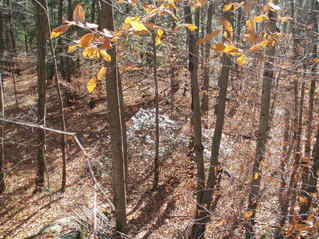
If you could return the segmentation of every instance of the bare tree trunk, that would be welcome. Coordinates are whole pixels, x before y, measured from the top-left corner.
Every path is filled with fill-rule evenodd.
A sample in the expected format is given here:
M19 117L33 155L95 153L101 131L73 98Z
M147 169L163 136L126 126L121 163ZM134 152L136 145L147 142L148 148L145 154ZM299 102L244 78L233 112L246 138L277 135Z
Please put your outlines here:
M47 10L46 6L47 6L46 0L39 0L34 2L37 9L37 19L38 31L37 35L38 55L37 71L38 79L38 124L46 126L46 93L47 71L47 64L46 66L47 58L47 49L46 42L48 31L48 25L46 12ZM44 130L38 129L38 143L37 168L36 187L35 192L41 192L44 186L45 162L45 147L46 135Z
M250 190L247 209L252 215L248 220L246 226L245 239L255 238L255 231L254 227L256 223L256 211L260 198L260 186L262 175L262 171L261 164L264 159L268 137L270 114L270 103L271 99L272 83L274 76L274 72L273 68L275 56L275 46L269 46L266 50L266 61L264 65L263 80L261 100L261 106L259 124L258 134L255 159L253 167L252 176L250 186ZM269 20L266 26L271 33L275 32L277 28L276 25L276 13L270 10L268 13ZM277 0L273 2L276 4Z
M298 174L300 164L301 154L301 142L303 119L304 94L305 88L305 84L303 81L301 91L300 101L298 104L299 107L298 114L296 134L296 142L295 155L293 169L291 175L290 183L288 189L289 195L288 193L288 198L290 206L289 212L290 216L289 221L290 223L294 219L295 211L295 207L297 195L297 189L298 181L299 172Z
M157 54L155 40L155 35L153 32L152 36L153 56L153 67L155 95L155 148L154 169L154 175L153 188L155 191L158 187L159 181L160 166L159 165L159 145L160 141L159 130L159 91L158 87L157 70L157 66L156 62L157 58Z
M284 226L286 221L286 217L283 215L287 215L288 211L287 196L287 182L285 178L286 169L288 160L290 156L288 147L289 143L290 133L290 111L289 109L285 109L285 121L284 119L285 125L282 152L282 157L280 167L281 175L281 179L279 191L279 196L278 194L279 200L280 212L278 217L276 229L274 233L274 238L278 239L282 239L283 237L283 230L282 230Z
M111 62L107 64L109 70L107 75L106 84L107 97L108 107L110 111L111 138L112 148L112 180L114 199L116 222L116 228L118 232L125 233L127 229L126 208L126 195L125 174L124 155L123 140L122 113L119 88L119 79L117 71L116 49L113 48L108 51L112 58ZM100 27L110 30L114 30L112 1L109 0L102 3Z
M311 84L309 94L308 118L307 123L306 139L305 146L305 160L303 163L304 165L302 175L302 179L301 196L305 198L304 202L300 204L300 209L299 214L304 221L308 216L310 208L312 203L311 188L313 188L313 185L310 185L311 170L309 168L311 161L311 156L310 154L311 150L312 126L313 122L314 100L316 86L316 82L314 79L315 75L310 84ZM315 33L317 33L317 40L318 38L318 16L317 12L315 12L319 10L319 2L315 0L312 0L312 10L313 10L311 19L311 23L314 24L313 28ZM314 60L318 55L318 47L315 43L312 50ZM313 64L311 70L314 74L316 71L316 64Z
M207 112L209 108L209 101L208 92L209 88L210 68L210 53L211 41L207 41L205 44L204 54L203 59L204 57L204 62L203 71L204 69L203 76L203 93L201 109L203 113ZM209 5L207 11L207 18L206 33L207 35L211 33L212 31L212 19L214 8L215 5L210 1L208 3Z
M56 56L52 40L49 41L50 50L53 60L52 60L54 75L56 91L57 91L59 106L59 110L61 127L63 131L66 131L66 123L65 119L64 110L63 98L60 85L58 79L58 65ZM62 164L62 172L61 187L60 191L63 192L65 191L66 183L67 172L66 171L67 151L66 147L67 147L66 139L65 135L61 135L61 142ZM63 0L60 0L59 13L59 17L58 21L60 26L62 24L63 6ZM49 16L47 16L47 19L50 32L51 30ZM62 53L62 49L58 51ZM62 61L62 56L61 58L61 63Z
M1 139L0 146L0 194L4 192L6 188L5 179L4 169L5 155L5 147L4 143L5 131L4 125L1 125L0 128L0 134ZM4 100L3 83L2 76L0 72L0 103L1 117L4 118ZM1 51L0 53L0 60L1 58Z
M202 201L205 184L205 175L203 157L202 132L200 101L198 82L198 58L199 50L196 42L198 39L198 30L192 32L188 31L189 63L189 71L191 75L191 87L192 103L191 107L192 109L192 113L191 122L193 130L194 159L196 163L197 167L197 183L196 206L196 212L195 219L197 219L202 209ZM192 25L192 16L190 8L185 1L184 11L185 17L185 22ZM196 9L195 14L195 23L199 23L199 9ZM193 226L193 232L197 231L198 226L197 224ZM201 238L199 237L193 237L196 238Z

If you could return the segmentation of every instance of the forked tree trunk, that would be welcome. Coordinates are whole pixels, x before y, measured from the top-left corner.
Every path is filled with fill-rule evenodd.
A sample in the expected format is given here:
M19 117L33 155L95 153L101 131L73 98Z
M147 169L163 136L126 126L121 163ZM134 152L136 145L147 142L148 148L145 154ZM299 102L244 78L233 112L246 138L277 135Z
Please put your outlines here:
M231 57L227 54L222 55L222 67L221 74L218 80L219 89L219 93L217 101L217 116L213 138L212 142L210 164L207 181L201 198L200 204L197 202L198 205L195 218L195 223L192 228L191 234L191 238L204 238L207 223L210 221L210 216L212 212L215 208L217 204L219 196L216 196L215 201L213 201L214 193L219 190L219 184L221 177L220 172L220 168L218 160L219 158L219 153L222 136L223 129L225 116L225 111L227 91L230 70L231 68ZM232 24L232 12L225 12L223 17ZM224 4L231 2L227 0Z
M118 232L125 233L127 229L126 208L126 195L124 154L122 118L122 112L119 88L119 79L117 70L116 48L114 47L108 51L112 58L111 62L106 64L108 68L108 72L106 80L106 85L108 108L110 111L111 140L112 152L112 184L114 199L116 222L116 228ZM113 31L114 30L113 13L112 1L108 0L102 2L101 16L100 21L100 27Z
M247 211L251 213L251 217L247 220L245 236L246 239L255 238L255 229L254 227L256 223L256 211L260 198L260 187L262 176L262 162L264 159L266 150L266 146L268 139L268 135L270 116L270 103L271 99L272 83L274 76L274 70L273 70L275 58L275 46L268 46L265 52L266 56L265 57L266 60L264 66L263 79L261 101L260 117L259 122L258 135L256 145L256 150L255 159L252 172L252 176L250 184L250 191L248 201ZM268 13L269 20L266 24L267 31L273 33L277 30L276 23L276 13L270 10ZM277 4L277 1L272 1L276 4Z

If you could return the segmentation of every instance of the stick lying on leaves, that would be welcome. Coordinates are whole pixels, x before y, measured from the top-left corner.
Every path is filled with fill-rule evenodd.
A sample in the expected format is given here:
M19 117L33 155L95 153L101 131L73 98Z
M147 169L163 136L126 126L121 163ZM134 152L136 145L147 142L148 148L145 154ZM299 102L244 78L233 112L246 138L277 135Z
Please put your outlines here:
M94 174L90 160L88 160L92 158L86 151L81 142L80 136L78 133L74 132L69 132L51 128L46 127L42 125L35 124L33 123L20 121L16 121L0 117L0 124L2 123L11 124L32 128L41 129L50 132L69 136L73 137L76 143L86 157L88 166L89 168L90 175L93 181L93 184L98 186L98 188L102 193L105 197L108 202L111 206L111 207L114 212L115 207L105 194L104 190L101 189L99 184L98 183Z

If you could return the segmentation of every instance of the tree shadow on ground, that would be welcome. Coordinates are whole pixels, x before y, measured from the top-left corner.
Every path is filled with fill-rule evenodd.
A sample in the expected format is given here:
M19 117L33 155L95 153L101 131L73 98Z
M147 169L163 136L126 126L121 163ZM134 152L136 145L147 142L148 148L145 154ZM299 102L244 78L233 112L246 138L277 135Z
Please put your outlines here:
M35 212L23 219L18 221L17 224L12 228L8 228L8 230L4 231L2 237L0 237L0 239L10 238L14 238L14 233L19 229L30 220L38 214L44 209L48 208L51 204L58 202L61 198L62 197L58 197L57 199L51 200L47 203L39 208ZM0 225L2 225L8 220L10 220L14 218L17 214L21 213L25 210L29 210L29 205L35 202L31 200L27 204L24 198L23 202L19 203L19 205L24 205L18 209L12 214L3 222ZM35 199L36 201L40 201L46 198L49 198L53 196L58 193L59 193L59 191L55 191L50 194L46 194L42 196L39 198ZM30 197L30 199L32 198L34 197Z
M151 230L142 238L147 238L155 230L161 226L165 223L166 218L168 218L171 211L175 209L175 200L170 200L167 204L165 210L161 213L161 209L164 204L168 199L170 195L172 195L175 189L179 183L178 179L175 177L170 177L166 182L159 186L156 191L151 191L149 190L142 194L139 200L136 205L128 215L130 215L139 210L140 212L138 216L129 221L129 224L133 226L134 224L134 228L131 234L135 235L139 233L143 228L148 227L152 222ZM154 223L154 219L158 218ZM141 209L141 205L144 205Z

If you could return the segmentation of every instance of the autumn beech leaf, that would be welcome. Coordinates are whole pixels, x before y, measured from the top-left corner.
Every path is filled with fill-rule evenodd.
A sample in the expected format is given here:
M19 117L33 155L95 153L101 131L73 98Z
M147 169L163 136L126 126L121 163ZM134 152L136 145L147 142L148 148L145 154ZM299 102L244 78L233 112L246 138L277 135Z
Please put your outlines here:
M77 44L73 45L71 45L69 46L67 51L68 53L72 53L78 49L79 45Z
M88 33L84 35L83 35L80 40L79 45L81 48L85 48L89 46L93 41L95 36L94 33Z
M52 39L58 37L67 31L70 27L70 25L68 24L63 24L65 25L61 25L53 29L50 35L50 39Z
M209 41L218 35L221 31L220 29L217 30L210 33L204 38L197 41L196 44L201 44L205 43Z
M100 50L100 54L102 57L106 62L110 62L111 61L111 57L107 52L106 50Z
M217 51L223 51L225 49L225 45L222 43L216 43L218 44L213 44L212 46L212 50L213 49Z
M228 53L234 55L240 55L241 53L239 49L230 44L226 44L228 45L225 45L225 47L222 51L225 53Z
M139 32L149 32L147 28L145 26L141 21L140 17L127 17L124 22L124 23L128 24L132 27L134 31Z
M107 72L107 68L106 67L102 67L97 74L97 79L99 80L103 80L104 79Z
M255 22L262 22L266 20L270 20L269 19L266 15L259 15L261 16L256 16L252 18L252 21Z
M229 38L231 38L232 40L233 34L233 28L230 22L225 19L221 19L223 20L220 20L220 25L221 23L224 27L224 28L227 32L229 36Z
M77 4L73 12L73 21L78 22L84 23L85 21L85 12L82 6L80 5L82 4Z
M186 28L190 31L194 31L198 29L198 27L193 24L185 24Z
M302 204L307 204L309 202L308 198L307 198L303 196L299 196L298 199L299 203Z
M254 180L257 180L261 178L261 173L257 172L256 172L254 176Z
M89 93L92 93L96 87L97 83L97 79L98 78L94 77L92 78L88 81L86 86Z
M233 10L234 6L234 3L230 3L225 5L224 4L223 11L225 11L225 12Z
M236 60L236 63L241 66L247 64L247 57L244 55L239 56Z
M253 211L246 211L243 215L244 218L247 219L251 218L253 215Z
M164 33L165 32L161 29L159 29L156 31L155 44L155 45L159 45L161 42L162 37Z
M101 48L106 49L111 49L112 47L111 41L108 39L106 37L103 41L103 43L101 47Z
M270 44L270 41L268 40L263 40L263 41L253 46L249 49L250 51L255 52L264 48Z
M96 59L100 58L100 54L99 49L98 49L95 47L88 47L84 49L82 53L83 57L85 58L92 59Z
M213 45L212 44L212 49L216 51L224 51L225 47L226 46L222 43L217 43Z

